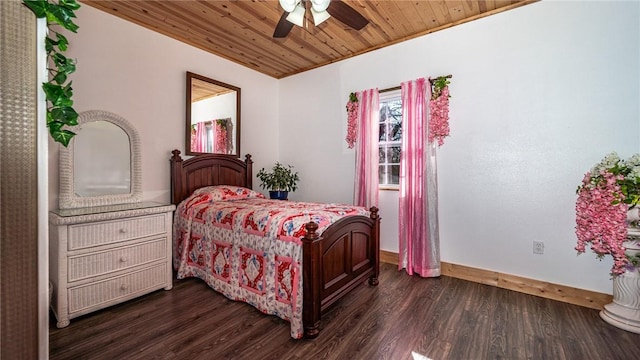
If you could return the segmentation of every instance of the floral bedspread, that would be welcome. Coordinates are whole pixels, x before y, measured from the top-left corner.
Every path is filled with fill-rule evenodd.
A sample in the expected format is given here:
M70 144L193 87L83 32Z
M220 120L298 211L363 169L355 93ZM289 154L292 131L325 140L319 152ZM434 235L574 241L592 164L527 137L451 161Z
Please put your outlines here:
M173 263L178 279L196 277L204 280L212 288L230 299L249 303L264 313L275 315L291 323L291 337L300 339L303 335L302 312L302 238L305 233L304 225L310 221L316 222L319 226L317 233L321 234L328 226L344 216L370 214L365 208L347 205L335 204L306 203L266 199L259 193L243 188L217 186L200 189L177 206L174 219L173 247L174 251Z

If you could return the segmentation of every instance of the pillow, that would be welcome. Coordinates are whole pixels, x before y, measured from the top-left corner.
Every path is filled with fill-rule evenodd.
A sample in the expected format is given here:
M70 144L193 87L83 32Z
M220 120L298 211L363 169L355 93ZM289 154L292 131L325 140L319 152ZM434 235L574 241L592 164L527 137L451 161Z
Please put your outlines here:
M229 200L251 198L265 198L264 195L256 191L244 187L227 185L219 185L215 186L209 186L197 189L193 193L193 195L206 195L212 201Z

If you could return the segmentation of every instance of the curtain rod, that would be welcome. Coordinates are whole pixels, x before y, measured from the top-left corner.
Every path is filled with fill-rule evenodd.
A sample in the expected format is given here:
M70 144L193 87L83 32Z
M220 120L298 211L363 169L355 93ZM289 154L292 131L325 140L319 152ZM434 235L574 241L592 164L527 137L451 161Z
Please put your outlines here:
M379 90L379 93L383 93L393 91L402 89L401 88L401 86L397 86L395 87Z
M383 93L393 91L402 89L401 88L401 86L398 86L394 87L388 88L380 90L379 89L379 93ZM438 78L452 78L452 74L448 74L450 75L441 76L434 78L429 78L429 82L432 84Z

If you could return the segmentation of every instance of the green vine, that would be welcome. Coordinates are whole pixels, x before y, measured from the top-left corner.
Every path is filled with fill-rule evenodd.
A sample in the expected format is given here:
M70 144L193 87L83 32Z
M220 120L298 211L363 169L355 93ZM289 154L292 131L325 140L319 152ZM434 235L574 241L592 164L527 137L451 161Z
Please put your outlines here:
M75 133L63 127L77 125L78 114L73 108L71 80L67 84L68 76L76 70L76 61L68 58L62 54L68 49L68 40L62 34L51 29L51 25L56 24L76 34L78 27L72 20L76 17L74 12L81 7L75 0L60 0L56 3L51 0L23 0L23 4L33 11L37 18L46 18L49 31L45 40L45 47L47 54L48 66L53 65L53 68L48 67L49 81L42 84L47 102L47 126L53 139L66 147Z

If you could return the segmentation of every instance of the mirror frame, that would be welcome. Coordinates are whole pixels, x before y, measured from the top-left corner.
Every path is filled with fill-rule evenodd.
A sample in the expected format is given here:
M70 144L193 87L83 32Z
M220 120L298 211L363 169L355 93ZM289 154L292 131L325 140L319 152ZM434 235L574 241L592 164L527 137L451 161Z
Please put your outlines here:
M59 203L59 209L67 209L135 203L140 202L142 197L142 184L141 179L142 175L141 164L141 143L139 135L135 128L124 118L116 114L105 111L97 110L93 110L80 113L78 119L78 125L69 129L75 132L80 136L77 132L83 124L98 121L107 121L116 125L122 129L128 136L130 145L130 154L131 184L130 193L82 197L77 195L74 188L74 159L75 137L70 141L67 147L60 145L59 168L60 188Z
M238 87L187 71L186 74L186 102L185 153L187 155L213 154L211 153L195 152L191 150L191 123L192 111L191 107L192 101L192 85L193 79L196 79L233 90L236 92L236 123L234 124L235 136L235 148L232 154L215 154L229 156L235 158L239 158L241 153L240 148L241 113L241 89Z

